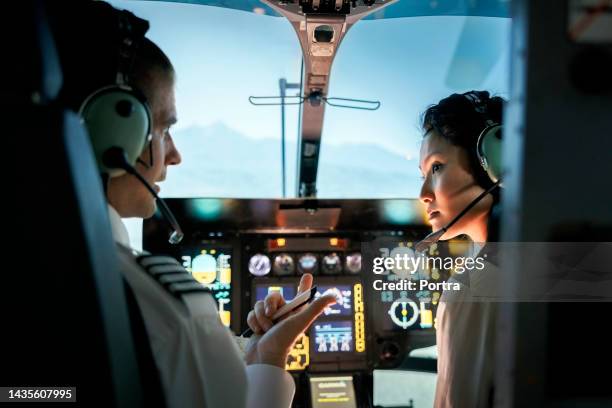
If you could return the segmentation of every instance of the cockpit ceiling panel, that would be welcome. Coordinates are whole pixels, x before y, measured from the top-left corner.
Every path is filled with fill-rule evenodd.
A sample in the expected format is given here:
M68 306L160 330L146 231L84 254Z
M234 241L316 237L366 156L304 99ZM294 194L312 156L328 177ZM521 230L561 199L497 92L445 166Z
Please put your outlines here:
M401 0L364 18L364 20L373 20L408 17L431 16L472 16L495 17L509 17L510 0L447 0L425 1ZM227 8L276 17L280 17L280 14L258 0L162 0L168 2L172 2L203 5Z
M186 231L203 227L208 230L235 231L273 230L277 232L285 232L289 230L302 231L320 231L397 230L412 228L427 228L426 215L423 205L416 199L243 199L221 198L167 198L166 202ZM145 222L145 232L148 224L152 229L154 224L165 228L167 224L156 215L154 219L160 222Z

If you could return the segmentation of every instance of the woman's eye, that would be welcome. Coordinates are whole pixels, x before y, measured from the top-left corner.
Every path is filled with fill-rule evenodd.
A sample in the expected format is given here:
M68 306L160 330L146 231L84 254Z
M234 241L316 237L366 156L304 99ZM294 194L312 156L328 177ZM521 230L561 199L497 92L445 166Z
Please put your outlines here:
M442 165L443 164L438 163L434 163L431 168L432 172L432 174L435 173L441 169Z

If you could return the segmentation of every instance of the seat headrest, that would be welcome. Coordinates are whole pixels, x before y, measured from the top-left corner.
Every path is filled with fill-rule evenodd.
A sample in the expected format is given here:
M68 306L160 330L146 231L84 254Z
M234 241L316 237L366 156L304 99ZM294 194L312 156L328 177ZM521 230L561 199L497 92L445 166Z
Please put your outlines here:
M12 104L45 104L54 100L59 94L62 84L62 73L52 34L48 23L46 10L42 1L29 1L27 2L19 2L15 7L11 7L7 18L21 23L17 24L7 24L2 27L2 37L6 51L2 52L7 57L3 63L4 77L9 78L0 89L0 99L3 103Z

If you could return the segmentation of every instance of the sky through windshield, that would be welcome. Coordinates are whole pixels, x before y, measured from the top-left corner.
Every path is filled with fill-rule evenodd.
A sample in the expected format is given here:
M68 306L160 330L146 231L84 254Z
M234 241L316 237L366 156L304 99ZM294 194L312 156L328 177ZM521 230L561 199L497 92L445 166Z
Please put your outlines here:
M433 16L361 21L350 29L340 47L331 74L329 96L379 100L382 108L374 112L326 107L318 179L318 196L328 198L417 198L421 180L416 163L421 135L418 126L421 112L429 105L454 92L463 92L470 89L485 89L506 97L510 19L487 17ZM271 96L279 94L278 80L285 77L290 82L300 82L301 50L293 29L285 19L218 7L158 2L111 1L116 7L125 8L150 21L151 28L148 34L170 57L177 71L177 105L179 121L173 129L175 142L183 156L183 164L169 170L168 180L162 184L161 195L167 197L219 197L272 198L281 196L280 111L279 106L255 107L248 102L248 96ZM298 133L298 107L288 106L286 111L287 161L287 189L289 197L295 195L296 145Z

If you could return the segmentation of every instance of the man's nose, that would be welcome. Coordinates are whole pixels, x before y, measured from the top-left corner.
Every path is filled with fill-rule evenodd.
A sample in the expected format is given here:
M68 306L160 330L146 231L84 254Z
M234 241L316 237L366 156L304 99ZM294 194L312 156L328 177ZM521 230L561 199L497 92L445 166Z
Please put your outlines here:
M181 163L182 162L182 158L172 139L168 138L170 139L165 161L166 165L177 165Z

